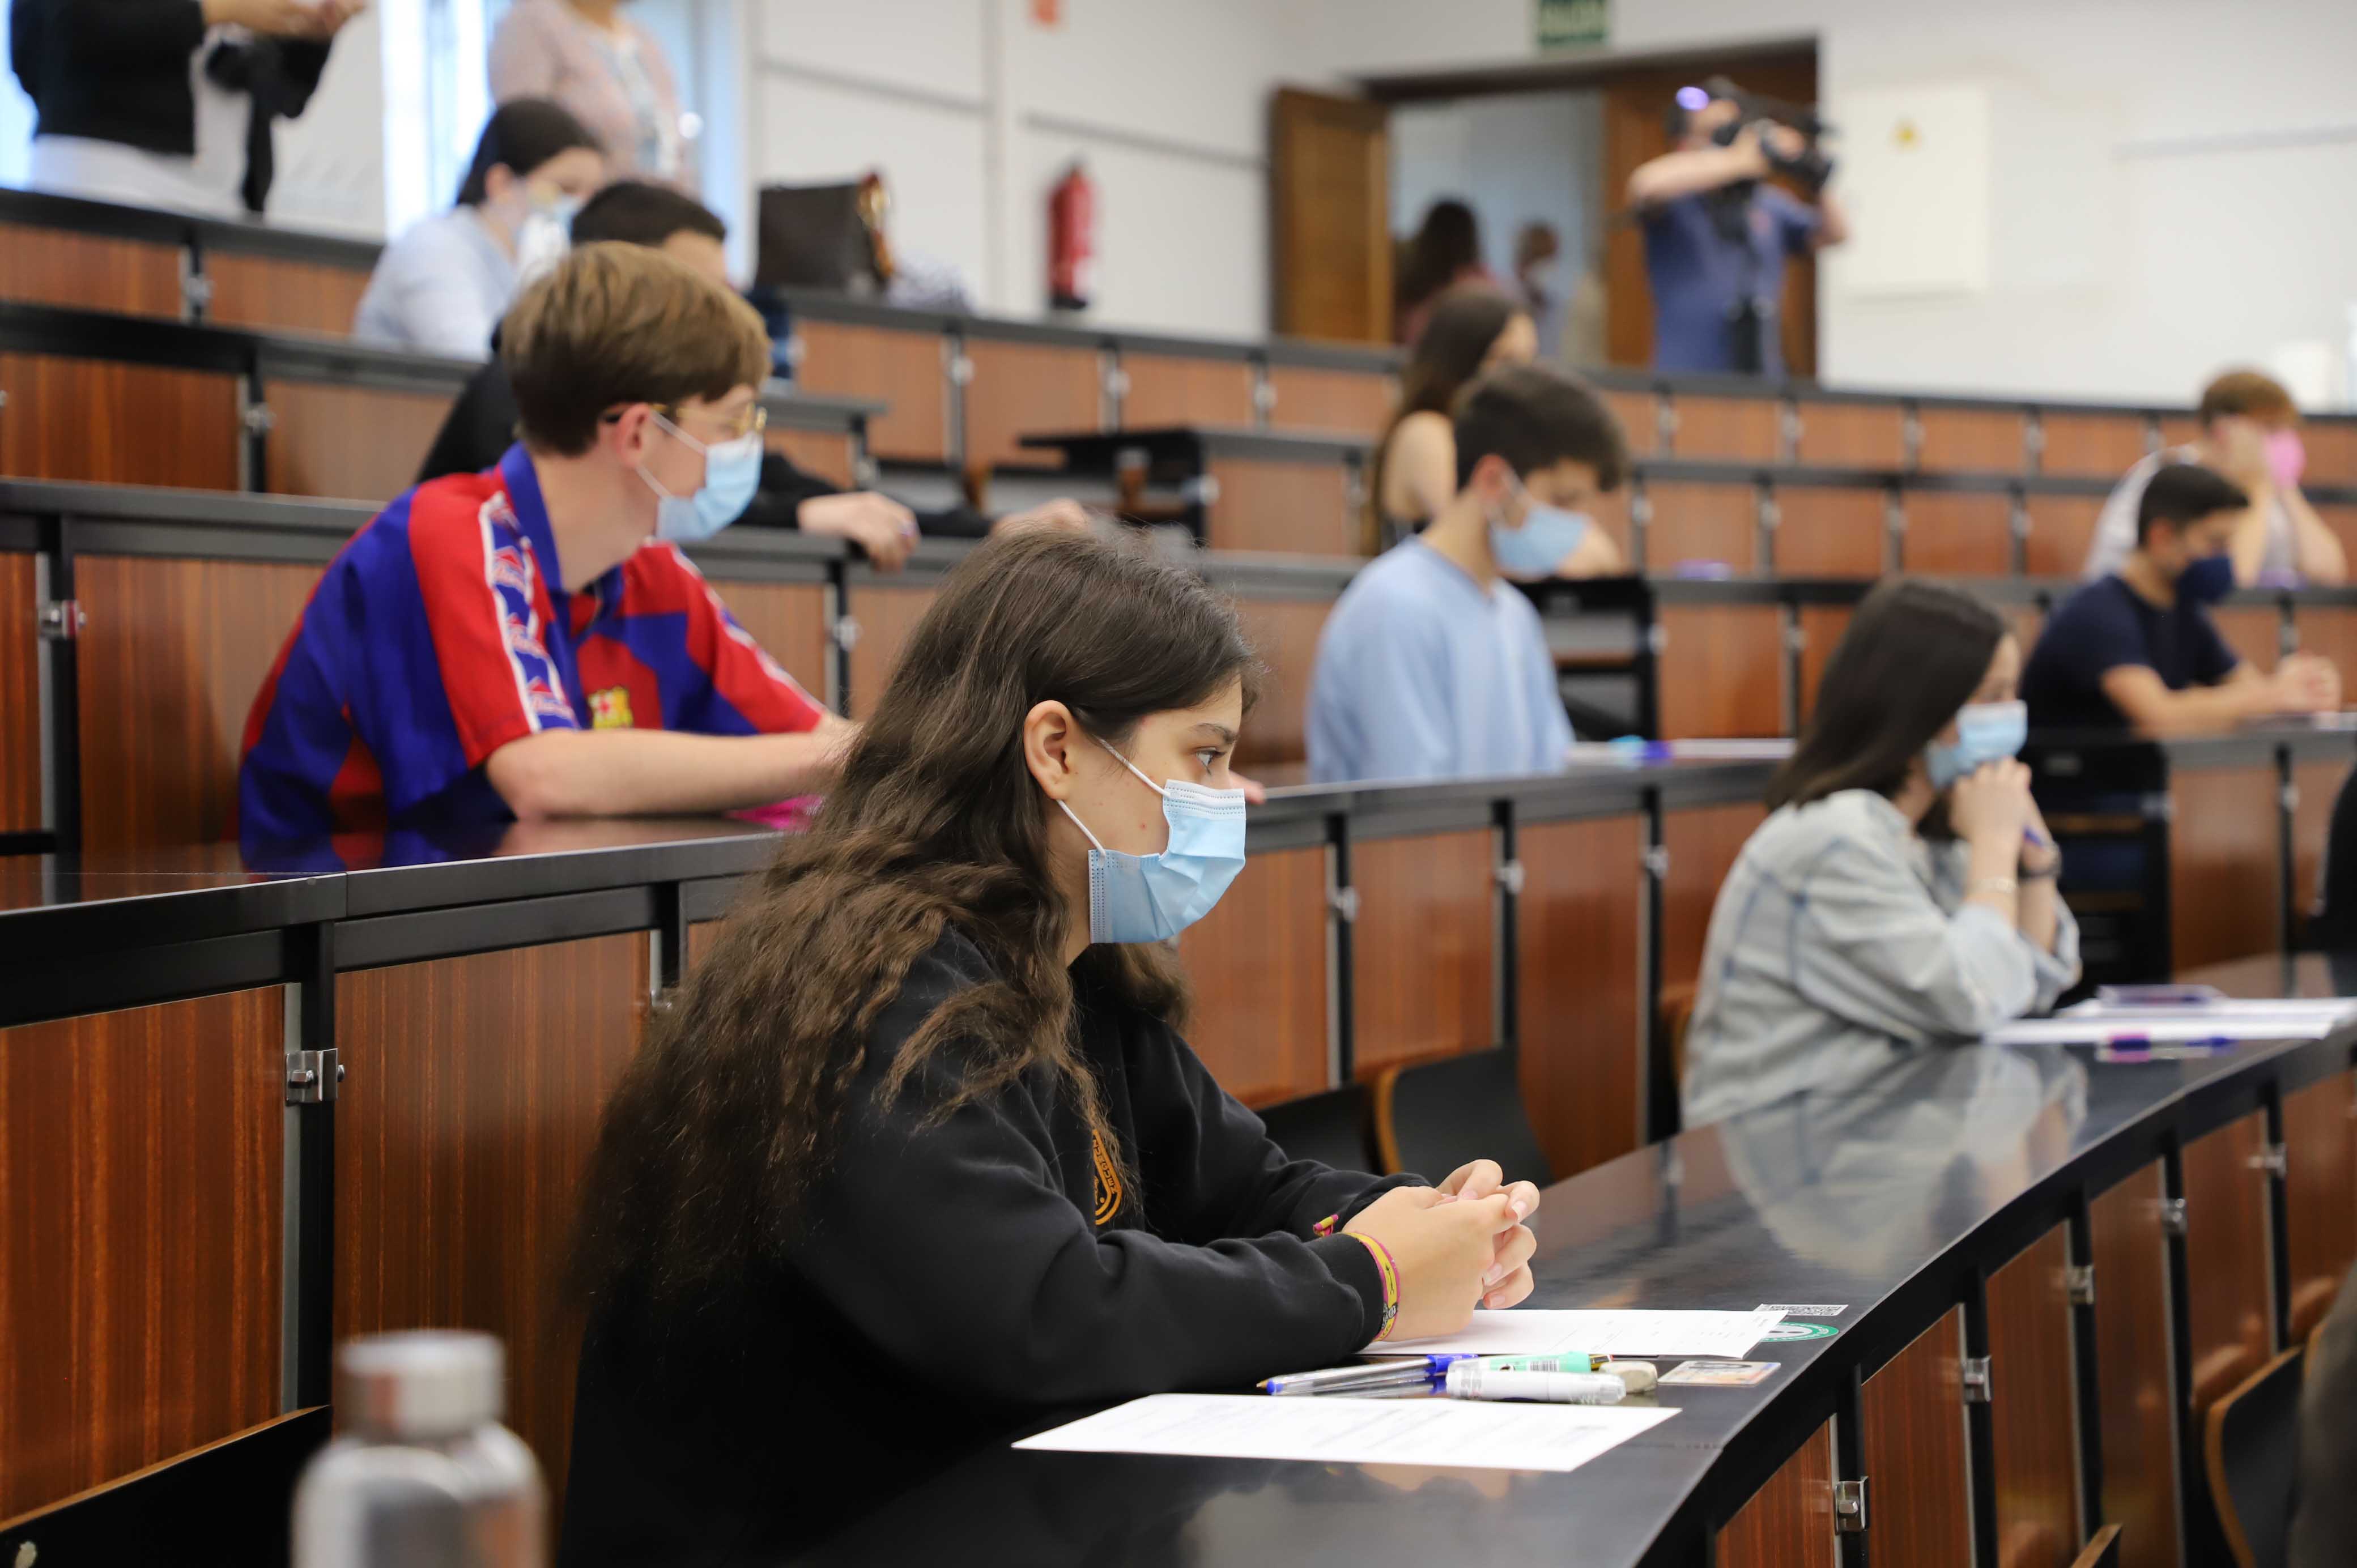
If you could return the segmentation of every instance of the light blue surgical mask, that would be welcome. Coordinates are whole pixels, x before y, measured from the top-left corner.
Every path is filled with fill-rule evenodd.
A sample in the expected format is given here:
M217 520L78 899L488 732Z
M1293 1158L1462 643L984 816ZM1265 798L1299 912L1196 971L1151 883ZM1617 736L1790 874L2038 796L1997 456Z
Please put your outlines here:
M707 445L694 439L657 411L651 416L677 439L705 455L705 481L691 496L673 496L643 465L637 471L659 498L656 537L675 543L696 543L714 537L743 513L759 487L763 448L759 429L724 442Z
M1560 563L1582 543L1592 523L1587 515L1538 501L1524 489L1521 492L1525 503L1525 516L1520 527L1507 526L1501 514L1493 512L1490 519L1490 537L1494 560L1501 571L1521 577L1552 577Z
M1066 802L1058 803L1090 841L1090 940L1093 944L1168 940L1210 912L1241 870L1245 861L1245 801L1243 789L1219 789L1181 780L1157 785L1112 746L1099 741L1127 770L1162 797L1169 840L1164 851L1145 857L1106 849Z
M1957 740L1953 743L1932 742L1926 752L1928 777L1935 789L1943 789L1987 763L2018 756L2027 739L2027 703L2018 701L1967 704L1956 715Z

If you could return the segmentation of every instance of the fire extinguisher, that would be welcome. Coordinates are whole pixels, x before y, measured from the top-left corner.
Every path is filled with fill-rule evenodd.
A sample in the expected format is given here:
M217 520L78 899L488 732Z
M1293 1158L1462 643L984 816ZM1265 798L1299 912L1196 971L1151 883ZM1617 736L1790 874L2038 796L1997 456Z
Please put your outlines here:
M1049 204L1049 297L1052 309L1076 311L1087 308L1092 295L1095 189L1081 162L1075 161L1051 192Z

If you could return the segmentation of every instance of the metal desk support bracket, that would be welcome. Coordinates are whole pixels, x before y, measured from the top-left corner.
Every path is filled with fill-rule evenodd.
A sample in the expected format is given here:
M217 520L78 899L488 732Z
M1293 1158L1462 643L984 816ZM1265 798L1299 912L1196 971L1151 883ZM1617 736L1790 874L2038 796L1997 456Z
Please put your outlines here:
M2164 1234L2183 1237L2187 1231L2187 1218L2186 1200L2180 1197L2160 1199L2160 1220Z
M1968 1404L1989 1404L1993 1395L1992 1357L1965 1357L1962 1362L1962 1383L1964 1402Z
M2067 1270L2066 1282L2069 1300L2072 1305L2092 1307L2095 1303L2095 1276L2093 1264L2072 1265Z
M1852 1480L1836 1480L1834 1485L1835 1532L1841 1534L1864 1533L1867 1528L1867 1477Z
M305 1049L286 1054L286 1104L294 1105L320 1103L336 1100L344 1071L335 1048L320 1050Z

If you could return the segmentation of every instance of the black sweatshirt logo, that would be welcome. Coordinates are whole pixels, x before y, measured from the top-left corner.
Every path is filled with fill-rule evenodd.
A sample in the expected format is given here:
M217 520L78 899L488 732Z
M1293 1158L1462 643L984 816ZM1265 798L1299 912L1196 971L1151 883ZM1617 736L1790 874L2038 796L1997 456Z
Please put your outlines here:
M1110 1222L1119 1210L1125 1196L1121 1176L1100 1135L1092 1133L1092 1139L1095 1175L1093 1223L1101 1227Z

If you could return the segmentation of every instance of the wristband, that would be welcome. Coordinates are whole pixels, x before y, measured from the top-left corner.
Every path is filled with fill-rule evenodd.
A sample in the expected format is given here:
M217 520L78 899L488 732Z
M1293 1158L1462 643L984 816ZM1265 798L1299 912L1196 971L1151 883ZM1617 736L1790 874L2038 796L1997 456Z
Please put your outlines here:
M1379 1342L1389 1337L1394 1326L1400 1305L1399 1279L1396 1268L1387 1250L1381 1242L1362 1232L1345 1232L1366 1246L1375 1262L1383 1285L1383 1303L1379 1330L1372 1342Z
M2059 876L2061 864L2059 858L2054 864L2041 870L2034 870L2024 867L2018 870L2018 880L2024 882L2055 881Z
M1967 892L1967 897L1985 893L1995 893L2011 896L2018 893L2018 881L2013 876L1996 876L1980 878L1973 883Z

